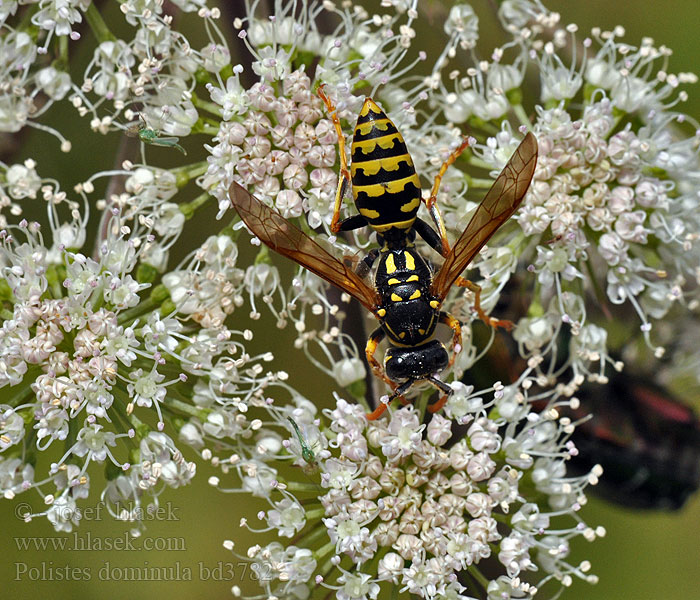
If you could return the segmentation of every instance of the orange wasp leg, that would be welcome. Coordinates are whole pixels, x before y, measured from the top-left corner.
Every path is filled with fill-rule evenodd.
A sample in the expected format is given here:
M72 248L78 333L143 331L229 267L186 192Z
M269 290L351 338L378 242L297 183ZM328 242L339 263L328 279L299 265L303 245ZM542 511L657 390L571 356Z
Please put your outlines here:
M455 355L461 351L462 347L462 342L461 325L460 321L448 313L441 311L439 317L439 322L449 326L453 331L452 343L453 351L447 368L453 366L455 359Z
M408 380L396 388L394 383L391 386L395 388L391 395L383 397L380 401L379 406L372 412L365 415L367 420L376 420L384 413L393 400L398 398L404 406L410 404L404 397L404 395L413 384L414 380Z
M426 381L435 387L444 394L444 395L435 402L427 407L428 412L435 413L443 408L452 392L452 389L449 385L435 377L431 376L426 379Z
M461 322L447 312L441 311L439 317L439 322L449 326L453 331L452 346L453 344L453 351L450 359L447 368L451 367L454 363L456 355L461 351L462 336L461 331ZM435 402L427 407L427 410L432 413L439 411L446 403L452 391L449 385L435 377L431 376L426 380L444 394Z
M435 177L430 197L425 202L427 208L438 230L442 243L442 254L445 258L450 250L447 234L443 219L437 205L437 195L440 187L441 181L447 170L463 152L469 146L469 139L465 138L458 148L454 150L442 165L438 173Z
M376 359L374 355L379 344L384 339L385 335L384 331L380 328L377 328L368 338L365 350L367 361L373 373L376 377L381 379L391 386L392 390L396 388L396 384L387 377L380 363Z
M501 327L507 331L510 331L514 325L513 321L496 319L488 316L482 309L480 301L481 291L481 286L461 277L456 282L458 286L468 288L474 295L474 308L477 314L482 321L489 326L495 328Z
M365 418L369 421L377 420L380 416L381 417L386 410L389 405L381 401L377 408L373 412L365 414Z
M345 139L337 112L338 111L324 91L324 84L318 88L318 95L324 103L335 128L338 141L338 148L340 163L340 170L332 220L330 228L333 233L338 233L340 230L340 212L345 191L347 187L351 182L351 175L348 167L345 146Z

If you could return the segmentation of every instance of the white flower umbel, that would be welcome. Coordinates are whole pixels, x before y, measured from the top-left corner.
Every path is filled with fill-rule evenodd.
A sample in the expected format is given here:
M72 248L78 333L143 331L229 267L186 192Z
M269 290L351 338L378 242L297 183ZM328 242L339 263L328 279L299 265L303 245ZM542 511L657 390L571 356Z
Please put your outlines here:
M586 562L574 566L567 560L570 542L580 535L591 541L605 532L586 526L577 513L585 502L584 487L597 481L600 468L580 477L567 476L565 463L576 450L567 439L572 427L569 419L559 417L554 397L540 414L528 413L526 419L499 418L503 394L497 392L492 401L472 403L463 420L472 424L453 440L451 421L436 414L427 426L420 424L418 413L411 405L391 413L391 417L368 423L361 408L338 399L336 409L323 411L321 418L312 420L315 409L302 404L291 412L272 410L269 426L286 429L288 458L306 469L282 469L271 482L261 471L262 465L239 456L229 462L242 474L244 488L252 476L259 480L256 494L264 496L271 507L257 516L268 525L258 529L243 519L240 525L256 532L271 531L282 537L295 536L295 545L285 551L277 541L250 547L236 559L251 561L254 571L267 575L259 581L266 596L284 598L302 591L315 597L311 589L318 585L334 592L337 598L374 598L387 596L392 587L422 598L472 598L478 592L458 583L469 579L490 586L482 570L501 571L500 584L512 586L514 595L532 596L552 578L567 586L575 576L594 583ZM519 395L519 405L528 407L530 380L526 377L509 392ZM289 428L288 417L303 425ZM308 449L302 459L299 444ZM310 549L299 555L299 546Z
M148 262L154 256L164 256L182 233L185 221L180 209L166 201L176 192L168 172L144 166L108 175L123 178L125 192L106 203L101 240L93 256L81 252L90 215L88 197L100 173L75 189L81 201L70 200L52 180L42 180L29 160L24 165L2 166L6 192L18 208L27 199L46 205L46 226L22 219L12 225L10 213L0 234L0 263L2 270L3 323L0 329L0 384L5 402L0 406L0 465L11 470L2 479L2 492L6 498L35 489L49 509L24 515L28 519L44 513L58 530L69 530L80 519L74 500L89 496L91 463L107 464L112 477L102 494L111 512L120 519L140 521L165 485L175 487L188 483L195 474L196 464L185 459L171 436L179 430L182 441L200 449L204 436L230 437L251 427L242 413L254 393L278 379L260 366L272 356L250 356L244 348L252 333L225 328L222 321L233 309L230 298L242 284L242 271L234 265L238 250L229 236L212 237L195 255L195 263L187 270L188 288L182 294L175 283L184 277L179 270L162 277L164 284L152 285L158 271ZM32 444L41 452L60 444L59 459L49 464L21 462ZM209 390L206 400L199 400L203 389Z
M198 0L120 2L120 38L90 1L5 2L0 10L0 131L17 133L30 126L58 137L57 151L71 152L70 136L119 134L124 142L119 159L93 154L82 184L53 180L49 163L24 158L0 164L0 488L6 498L38 491L42 513L61 531L76 526L85 497L99 495L117 518L142 520L162 489L187 484L196 471L183 446L221 471L210 483L260 501L259 525L243 524L267 539L245 551L260 579L263 597L468 597L523 598L578 577L593 582L588 562L568 562L570 540L602 535L579 518L586 483L595 483L600 469L578 478L567 473L578 391L586 381L605 385L608 367L623 368L622 359L649 364L673 341L665 376L697 376L697 351L690 324L698 308L699 172L697 123L677 110L695 76L670 72L669 50L645 38L638 44L623 42L623 28L583 35L537 1L507 0L498 8L506 43L493 49L482 34L476 9L462 3L445 12L445 45L437 56L423 50L417 1L390 0L364 8L349 2L320 1L220 3L221 9ZM336 108L341 127L349 136L365 95L374 96L403 134L426 195L442 165L469 132L469 147L444 174L438 200L453 243L527 130L538 138L539 158L531 188L513 219L504 224L473 261L485 311L516 323L511 334L475 326L474 294L455 285L442 306L462 322L463 342L452 367L439 375L453 390L442 412L427 419L430 391L416 385L411 408L390 408L383 420L369 424L364 415L387 392L382 381L368 376L360 351L372 321L301 266L292 272L248 234L232 208L228 188L237 181L339 257L365 254L376 242L364 227L344 237L328 235L339 166L334 125L316 91L322 83ZM282 344L274 335L249 351L259 321L271 317L277 328L293 327L294 350L359 404L337 399L335 409L320 412L273 356ZM69 103L77 125L59 133L52 106ZM91 490L95 468L106 469L108 483L100 490ZM420 240L417 249L438 269L442 259ZM72 56L89 57L79 71ZM533 96L531 74L541 83Z

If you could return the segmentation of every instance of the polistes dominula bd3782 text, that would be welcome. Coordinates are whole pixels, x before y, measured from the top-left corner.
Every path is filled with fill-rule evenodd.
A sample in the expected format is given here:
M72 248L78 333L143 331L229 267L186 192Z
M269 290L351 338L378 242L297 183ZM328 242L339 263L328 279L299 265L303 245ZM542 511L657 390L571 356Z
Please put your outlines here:
M443 394L427 410L435 412L443 407L451 392L450 386L438 378L437 374L453 364L455 354L461 350L461 329L459 321L440 309L452 285L457 281L475 291L475 308L480 317L493 326L509 324L486 317L479 304L478 287L461 278L461 274L492 235L516 210L526 193L536 167L537 141L531 133L527 134L488 192L454 246L450 247L436 200L442 176L467 146L466 140L446 160L435 179L431 194L425 202L437 231L416 215L422 199L419 179L403 139L394 124L371 98L366 98L357 120L351 151L351 170L346 163L344 135L334 107L321 87L319 94L328 108L338 134L340 161L340 175L331 228L334 233L369 226L375 231L379 246L368 253L356 271L328 252L275 211L258 200L236 182L230 188L230 199L246 225L264 244L333 284L356 299L376 317L380 326L370 335L366 348L367 361L375 375L389 385L393 391L366 417L371 420L379 417L394 398L403 398L414 383L425 380ZM435 274L413 245L417 234L444 257L444 262ZM359 214L339 220L343 197L349 183ZM453 332L453 354L450 358L444 344L434 337L438 322L449 326ZM390 341L382 366L373 355L385 336ZM374 266L374 285L366 283L365 278Z

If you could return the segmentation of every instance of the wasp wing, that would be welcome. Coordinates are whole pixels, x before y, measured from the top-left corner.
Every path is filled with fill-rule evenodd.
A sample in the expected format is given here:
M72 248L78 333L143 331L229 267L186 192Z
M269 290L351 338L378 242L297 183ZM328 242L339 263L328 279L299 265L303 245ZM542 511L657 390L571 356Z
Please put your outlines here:
M276 252L293 260L308 270L345 291L374 313L379 302L379 297L375 290L366 284L358 275L274 210L264 204L237 183L233 183L229 191L231 201L248 228L265 244Z
M537 141L532 133L528 133L516 150L477 209L466 228L449 253L440 269L433 279L431 291L435 298L444 299L453 283L500 226L513 214L520 204L527 191L534 173L537 159Z

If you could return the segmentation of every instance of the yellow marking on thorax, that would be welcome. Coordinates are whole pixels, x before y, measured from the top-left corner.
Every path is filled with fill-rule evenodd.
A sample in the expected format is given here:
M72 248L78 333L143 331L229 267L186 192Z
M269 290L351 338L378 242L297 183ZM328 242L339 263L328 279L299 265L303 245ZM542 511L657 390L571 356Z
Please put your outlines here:
M382 169L388 172L399 170L401 162L407 163L411 168L413 164L409 154L401 154L401 155L379 159L361 162L353 162L351 165L351 176L354 177L358 171L362 171L365 176L375 175Z
M402 282L398 279L396 278L392 278L387 281L388 286L389 285L396 285L401 283Z
M394 293L392 293L390 299L395 302L399 302L403 301L403 298L398 295Z
M385 262L385 266L387 274L391 274L395 272L396 271L396 267L393 254L389 254Z
M440 305L439 301L435 300L432 300L430 303L430 307L434 309L438 309Z
M386 131L393 123L387 118L379 118L381 119L374 120L359 124L355 128L354 133L357 134L366 135L375 128L381 131Z
M396 333L389 325L388 323L384 323L384 325L386 328L394 338L398 337Z
M408 282L419 281L419 279L418 275L412 275L405 281Z
M360 208L359 211L361 215L369 219L375 219L380 217L380 213L378 211L366 208Z
M404 256L406 264L406 268L409 270L415 270L415 261L411 253L404 251Z
M377 314L378 316L383 318L386 314L386 310L383 308L381 308L377 310Z
M415 290L414 293L407 299L411 300L419 298L421 295L421 291L419 290Z
M370 197L379 197L386 193L394 194L403 191L407 184L413 183L415 187L420 188L420 181L418 175L415 174L408 177L381 183L369 185L353 185L353 194L356 198L360 192L365 192ZM418 198L415 202L419 202Z
M353 142L352 149L354 154L356 149L361 151L365 155L374 151L378 145L383 149L389 149L393 147L396 141L403 141L400 134L398 133L389 134L378 138Z
M392 342L391 340L392 345L400 347L411 347L411 344L404 344L396 341L396 337L397 338L403 339L407 333L401 331L401 335L397 335L395 331L386 323L384 323L384 327L389 331L392 337ZM388 353L391 350L387 350Z

